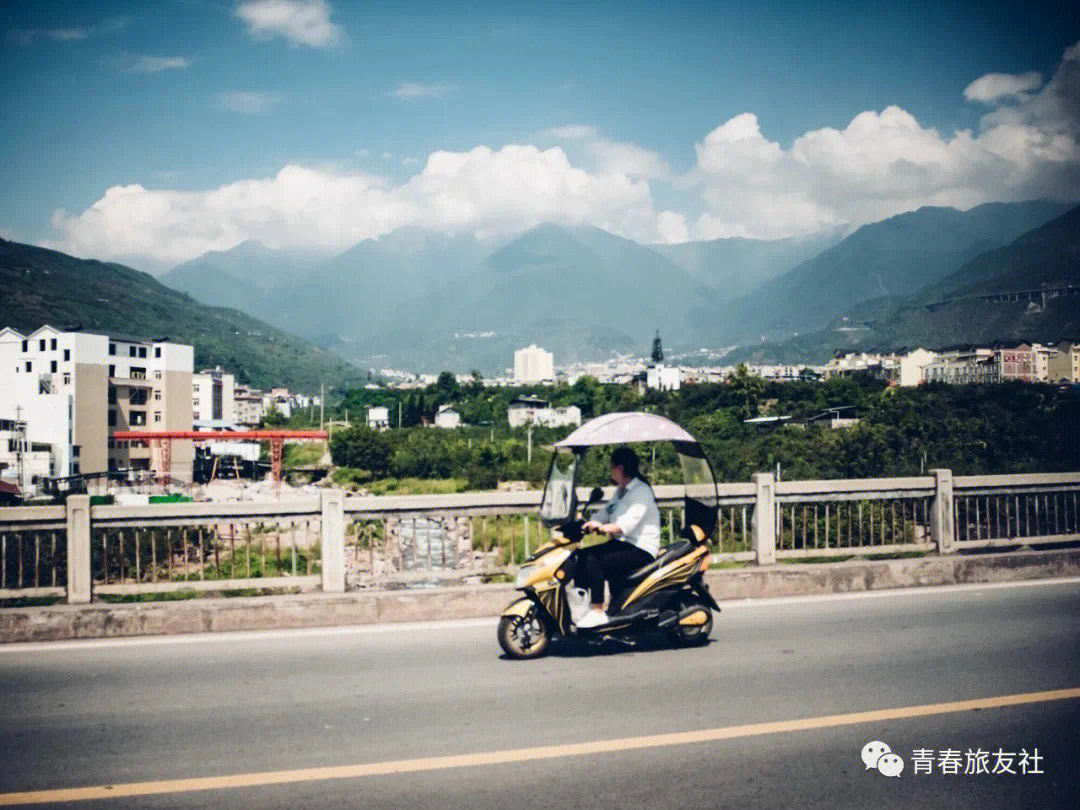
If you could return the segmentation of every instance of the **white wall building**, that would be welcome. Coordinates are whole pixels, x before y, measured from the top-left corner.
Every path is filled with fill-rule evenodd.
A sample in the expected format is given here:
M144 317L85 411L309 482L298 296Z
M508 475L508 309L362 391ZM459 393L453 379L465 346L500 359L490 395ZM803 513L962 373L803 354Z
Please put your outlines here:
M577 406L570 406L562 408L552 408L548 402L534 397L521 397L510 404L507 414L508 422L511 427L521 427L530 423L541 426L550 427L576 426L581 424L581 412Z
M535 383L555 379L553 354L535 345L530 346L514 352L514 380L518 383Z
M234 391L235 422L239 425L251 427L258 426L262 421L265 414L263 395L261 391L242 385L236 385Z
M679 390L681 386L681 370L677 367L669 367L662 364L649 365L646 370L646 387L653 390Z
M389 428L389 408L385 406L376 406L368 409L367 414L367 426L372 429L381 430Z
M441 405L434 418L434 423L435 427L452 429L460 427L462 423L460 414L456 409L449 405Z

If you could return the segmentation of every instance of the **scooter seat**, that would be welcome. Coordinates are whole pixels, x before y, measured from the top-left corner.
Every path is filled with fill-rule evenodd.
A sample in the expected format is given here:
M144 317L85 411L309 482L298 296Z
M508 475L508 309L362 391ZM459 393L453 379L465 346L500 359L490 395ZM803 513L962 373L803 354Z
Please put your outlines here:
M693 549L694 544L689 541L681 541L673 545L661 550L661 554L656 559L628 575L626 579L627 583L637 582L672 561L684 556Z

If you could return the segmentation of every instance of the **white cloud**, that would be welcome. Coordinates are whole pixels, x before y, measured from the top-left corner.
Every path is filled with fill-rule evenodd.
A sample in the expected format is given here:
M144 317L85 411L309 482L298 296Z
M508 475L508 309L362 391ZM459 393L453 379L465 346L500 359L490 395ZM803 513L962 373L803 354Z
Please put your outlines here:
M128 72L135 73L155 73L168 70L185 69L191 64L186 58L177 56L169 57L143 55L132 57L126 60L126 65L123 69Z
M1011 97L1020 97L1029 92L1037 89L1042 85L1043 77L1039 72L1028 72L1021 74L1009 74L995 73L987 74L975 80L965 88L964 95L967 100L988 103Z
M228 111L249 114L257 114L265 112L280 101L280 95L273 93L238 91L231 91L218 94L217 99L219 107Z
M411 101L429 98L440 98L457 90L454 85L440 82L427 84L411 82L405 82L400 84L394 89L387 93L399 99Z
M448 232L473 231L481 236L516 232L547 221L575 224L590 223L618 232L654 239L654 215L648 184L619 175L594 175L572 166L562 150L512 144L498 150L480 146L466 152L437 152L430 155L422 169L405 182L395 186L376 176L288 165L271 178L246 180L203 191L154 190L137 185L111 187L93 206L74 216L59 210L52 219L59 237L48 245L84 256L173 263L253 239L274 247L303 247L337 250L410 224Z
M129 17L117 17L108 19L96 24L87 26L43 29L21 29L8 31L8 40L27 46L39 39L45 39L60 42L69 42L83 40L105 34L114 33L124 29L131 22Z
M331 6L323 0L251 0L240 4L236 9L236 15L248 25L247 31L254 39L265 40L278 36L283 37L293 46L307 46L315 48L330 48L341 44L345 39L345 32L341 26L330 21Z
M403 166L414 166L420 163L419 159L412 157L403 158L401 162Z
M731 236L777 237L804 234L837 224L864 224L930 204L968 208L987 201L1052 197L1071 200L1080 197L1080 45L1066 52L1053 78L1036 93L1018 92L997 97L1013 101L984 115L978 131L962 130L947 136L921 125L911 114L896 106L859 114L842 130L827 128L803 133L787 150L762 134L756 115L740 114L713 131L697 146L697 167L691 177L698 183L708 208L690 230L697 239Z

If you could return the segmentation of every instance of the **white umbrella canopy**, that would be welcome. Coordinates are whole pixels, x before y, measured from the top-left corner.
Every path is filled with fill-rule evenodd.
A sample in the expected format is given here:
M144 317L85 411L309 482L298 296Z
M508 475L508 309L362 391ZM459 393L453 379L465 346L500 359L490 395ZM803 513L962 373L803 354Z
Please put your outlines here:
M682 443L697 444L697 440L679 425L664 417L652 414L636 412L617 412L607 414L591 420L578 428L554 446L560 448L573 448L630 443L668 441Z

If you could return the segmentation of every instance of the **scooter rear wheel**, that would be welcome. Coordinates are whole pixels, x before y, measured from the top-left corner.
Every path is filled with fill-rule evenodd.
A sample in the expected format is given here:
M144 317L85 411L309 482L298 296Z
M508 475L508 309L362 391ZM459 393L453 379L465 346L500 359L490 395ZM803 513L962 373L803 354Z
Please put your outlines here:
M669 636L675 645L684 647L699 646L708 643L713 626L713 619L712 612L707 606L693 606L702 608L705 612L707 617L704 623L699 625L687 625L675 624L669 630Z
M509 658L521 660L538 658L546 652L551 636L550 628L537 614L536 610L532 609L523 616L503 616L500 620L497 633L500 646Z

